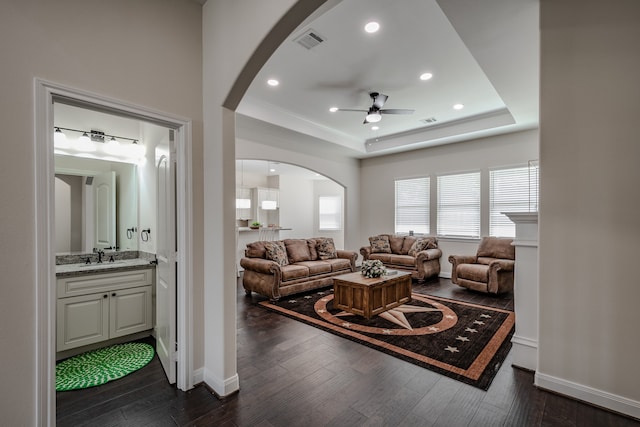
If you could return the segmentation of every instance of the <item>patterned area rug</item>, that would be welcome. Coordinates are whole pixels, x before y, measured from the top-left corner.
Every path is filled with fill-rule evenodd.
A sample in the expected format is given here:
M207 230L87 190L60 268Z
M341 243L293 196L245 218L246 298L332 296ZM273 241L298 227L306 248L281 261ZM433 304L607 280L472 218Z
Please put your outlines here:
M432 296L413 293L411 302L368 319L333 308L333 289L302 294L287 298L275 303L267 301L259 302L262 306L298 320L384 352L404 360L485 390L488 388L511 347L511 337L514 331L515 314L510 311Z
M84 353L62 361L56 365L56 391L65 391L86 388L104 384L108 382L125 376L145 366L153 359L154 349L150 344L134 342L115 345Z

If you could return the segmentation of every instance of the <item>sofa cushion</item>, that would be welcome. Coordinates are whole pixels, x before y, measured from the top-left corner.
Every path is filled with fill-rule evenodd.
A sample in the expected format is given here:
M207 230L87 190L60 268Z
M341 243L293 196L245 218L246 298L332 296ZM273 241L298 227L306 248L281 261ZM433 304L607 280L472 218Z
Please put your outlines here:
M286 249L287 255L290 263L295 263L303 261L307 261L311 260L311 256L308 245L306 239L286 239L282 242L284 242Z
M484 237L480 243L477 252L477 257L486 257L506 259L515 259L515 247L512 245L513 239L504 238Z
M387 263L391 262L391 260L392 254L388 253L371 253L368 259L373 260L379 260L383 262L383 263Z
M333 258L335 259L329 259L324 261L331 265L331 271L334 271L333 272L346 270L351 271L351 264L349 260L348 259L340 258Z
M411 256L416 256L418 252L428 249L433 249L437 248L437 244L434 237L422 237L421 238L417 238L409 250L407 254Z
M400 254L401 252L404 241L404 236L402 236L388 235L391 252L391 253Z
M398 253L404 255L408 255L410 250L417 239L416 237L412 236L405 236L404 238L402 247Z
M263 241L259 241L255 242L249 243L246 245L245 256L251 258L266 258L266 251L264 245L267 242Z
M310 255L310 259L311 261L319 259L316 247L317 243L315 239L307 239L307 245L309 249Z
M318 258L322 260L332 259L337 257L336 249L332 238L316 238L316 249L318 253Z
M311 276L319 274L331 273L332 269L331 265L328 261L330 260L323 261L325 260L317 260L313 261L303 261L295 264L307 267L309 271L309 275Z
M392 252L388 235L381 235L377 236L373 236L369 238L371 249L371 253L390 253Z
M415 267L416 263L416 261L415 257L409 255L405 255L391 254L388 263L398 265L400 265L408 267Z
M458 278L466 279L471 281L487 283L488 281L488 275L489 269L488 265L478 264L459 264L456 270L456 274Z
M272 260L276 262L281 266L287 266L289 263L285 246L282 241L276 241L272 242L264 242L264 246L266 253L266 259Z
M282 282L296 279L305 278L309 276L309 268L303 265L297 264L289 264L281 268L282 276Z

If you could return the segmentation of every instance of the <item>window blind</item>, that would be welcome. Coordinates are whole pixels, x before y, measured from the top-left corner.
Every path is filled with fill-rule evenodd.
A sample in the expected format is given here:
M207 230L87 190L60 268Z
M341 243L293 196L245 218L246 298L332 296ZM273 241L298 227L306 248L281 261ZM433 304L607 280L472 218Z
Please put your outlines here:
M395 182L395 233L407 233L410 231L417 233L430 234L429 212L430 194L430 177L422 177L420 178L397 180Z
M531 174L528 167L520 167L516 168L490 170L490 235L500 237L515 237L515 224L505 215L501 212L528 212L537 205L538 195L538 184L537 173Z
M319 230L341 230L342 214L341 198L337 196L319 196Z
M438 201L437 206L437 234L441 236L466 237L476 238L480 236L480 171L471 173L437 176Z

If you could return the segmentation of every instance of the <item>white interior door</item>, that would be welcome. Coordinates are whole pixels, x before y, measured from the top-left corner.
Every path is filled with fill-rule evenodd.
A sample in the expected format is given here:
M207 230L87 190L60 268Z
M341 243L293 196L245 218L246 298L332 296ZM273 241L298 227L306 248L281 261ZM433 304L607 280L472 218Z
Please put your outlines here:
M175 164L171 154L173 150L173 138L170 138L170 149L157 150L156 156L157 162L157 220L158 232L156 253L158 262L156 269L156 351L170 383L176 383L176 254L175 209ZM172 135L174 131L169 131Z
M94 216L95 220L94 225L95 247L99 249L116 246L116 227L115 223L116 199L116 175L114 171L110 171L95 176L93 180L94 208Z

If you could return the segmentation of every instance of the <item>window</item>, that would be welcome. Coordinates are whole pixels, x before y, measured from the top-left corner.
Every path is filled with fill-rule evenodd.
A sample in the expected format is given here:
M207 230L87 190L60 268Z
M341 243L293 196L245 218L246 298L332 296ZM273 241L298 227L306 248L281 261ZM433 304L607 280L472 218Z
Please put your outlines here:
M319 196L319 230L341 230L342 215L341 208L342 208L341 199L339 196Z
M430 194L430 177L422 177L422 178L395 180L395 233L407 233L411 231L417 233L430 234L429 212Z
M537 173L532 174L528 167L513 168L494 170L490 171L490 218L489 231L491 236L506 237L515 237L515 224L506 216L501 212L528 212L536 209L537 203L538 186Z
M464 237L476 238L480 236L480 172L438 176L437 181L438 200L437 209L437 234L441 236Z

